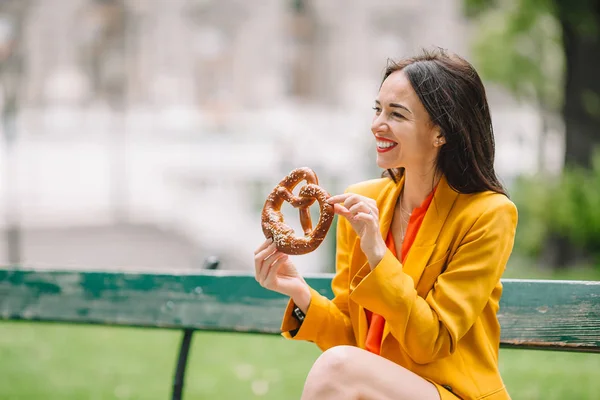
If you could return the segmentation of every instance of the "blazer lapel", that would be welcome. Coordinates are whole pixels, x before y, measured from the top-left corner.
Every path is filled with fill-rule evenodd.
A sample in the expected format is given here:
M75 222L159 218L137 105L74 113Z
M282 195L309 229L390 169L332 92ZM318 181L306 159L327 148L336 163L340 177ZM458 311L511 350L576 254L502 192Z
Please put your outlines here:
M408 254L404 264L404 271L413 278L416 287L434 249L443 226L458 196L458 192L454 191L448 184L444 176L440 180L432 201L425 215L421 226Z
M415 288L416 288L427 264L436 246L436 243L442 228L458 196L458 192L454 191L448 184L446 179L443 175L440 180L432 201L425 215L421 226L403 264L403 271L413 279ZM382 342L390 332L389 324L385 323Z
M383 238L386 238L391 225L396 204L400 193L404 185L404 177L403 175L398 183L391 181L386 189L380 197L376 199L379 211L379 217L380 231Z

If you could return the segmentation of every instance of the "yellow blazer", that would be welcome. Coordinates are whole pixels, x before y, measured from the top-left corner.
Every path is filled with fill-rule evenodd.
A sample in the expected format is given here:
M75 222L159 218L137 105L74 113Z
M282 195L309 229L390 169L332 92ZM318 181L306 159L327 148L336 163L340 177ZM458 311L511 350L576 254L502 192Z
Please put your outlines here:
M336 273L331 284L335 298L331 301L311 288L312 298L305 320L293 338L289 331L298 328L298 323L292 316L293 303L288 304L281 326L283 337L314 342L323 350L339 345L352 345L364 348L368 329L365 308L381 315L386 319L380 355L429 380L451 388L452 392L464 399L510 400L498 370L500 327L497 316L502 289L500 279L512 250L517 222L517 208L506 196L491 192L472 194L459 194L442 178L409 253L403 265L389 250L381 261L372 271L360 246L359 239L345 218L339 218L337 233ZM381 233L385 239L390 227L396 202L403 185L403 178L397 184L387 177L351 185L347 190L376 200L379 209Z

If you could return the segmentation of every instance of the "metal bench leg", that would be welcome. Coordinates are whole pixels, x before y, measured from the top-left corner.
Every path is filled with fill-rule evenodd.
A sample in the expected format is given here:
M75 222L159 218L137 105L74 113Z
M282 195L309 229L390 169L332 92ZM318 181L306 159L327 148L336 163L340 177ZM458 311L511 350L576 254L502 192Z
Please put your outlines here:
M186 368L188 355L193 333L194 333L194 329L184 329L180 347L178 360L174 377L173 383L173 387L172 400L181 400L184 385L185 375Z
M180 347L178 362L177 364L173 382L173 387L172 400L181 400L183 391L188 355L194 329L184 329ZM211 256L206 259L203 265L204 269L215 270L219 268L220 260L215 256Z

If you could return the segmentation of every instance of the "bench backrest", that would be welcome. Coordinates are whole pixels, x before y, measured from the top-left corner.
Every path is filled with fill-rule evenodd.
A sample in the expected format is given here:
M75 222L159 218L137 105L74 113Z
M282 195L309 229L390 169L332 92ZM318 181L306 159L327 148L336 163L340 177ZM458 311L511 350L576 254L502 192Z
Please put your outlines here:
M288 299L260 287L251 274L220 271L203 271L199 273L178 273L174 274L123 272L105 272L14 269L0 269L0 320L31 320L167 328L246 332L279 333L281 317ZM600 352L600 282L523 280L505 279L499 315L502 331L502 347L511 347ZM332 274L306 277L311 286L327 297L332 298L330 286Z

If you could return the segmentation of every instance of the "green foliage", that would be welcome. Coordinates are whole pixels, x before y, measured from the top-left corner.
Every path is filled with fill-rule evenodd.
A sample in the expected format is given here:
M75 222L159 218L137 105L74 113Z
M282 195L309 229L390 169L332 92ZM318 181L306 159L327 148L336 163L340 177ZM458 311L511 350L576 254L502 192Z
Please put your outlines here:
M562 80L564 68L564 55L560 23L556 16L556 10L551 0L509 0L501 2L486 0L466 0L466 13L474 17L476 35L472 44L474 51L474 63L481 74L483 79L500 84L516 95L535 101L547 110L558 110L562 102L563 85Z
M548 234L548 201L549 186L541 179L537 177L520 177L516 182L512 194L512 198L516 205L518 210L519 220L515 240L515 251L524 255L532 257L536 257L541 253L544 242Z
M563 26L574 36L595 38L600 30L600 17L595 0L464 0L465 12L474 22L473 35L474 63L484 80L502 85L515 95L536 103L544 116L556 114L564 101L564 73L568 65L563 40ZM600 173L597 164L592 171L569 168L561 178L551 181L545 177L524 178L517 184L516 199L520 213L520 221L516 241L516 250L528 255L539 256L549 236L566 238L572 245L585 253L600 257ZM600 97L593 90L585 89L582 94L581 104L570 104L572 116L584 112L592 116L600 116ZM575 134L572 127L567 127L569 136Z
M597 257L600 264L600 151L596 151L591 170L575 167L567 167L560 178L552 179L543 176L523 177L518 180L515 188L513 198L519 210L519 224L517 232L515 250L530 256L539 256L543 245L550 234L555 234L568 239L571 244L588 254Z

